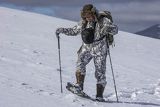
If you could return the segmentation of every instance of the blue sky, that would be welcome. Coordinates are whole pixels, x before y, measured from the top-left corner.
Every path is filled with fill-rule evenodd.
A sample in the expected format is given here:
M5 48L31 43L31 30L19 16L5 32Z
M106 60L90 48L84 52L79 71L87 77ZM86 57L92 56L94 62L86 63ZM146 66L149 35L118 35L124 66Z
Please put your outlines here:
M124 31L133 32L133 33L144 29L155 24L160 24L160 0L0 0L0 4L3 5L1 4L8 6L8 4L12 4L12 7L18 7L24 10L37 12L40 13L49 15L62 18L71 20L76 21L80 20L80 10L82 9L83 5L87 3L91 3L95 5L95 7L99 10L108 10L112 13L114 21L119 27L119 29Z

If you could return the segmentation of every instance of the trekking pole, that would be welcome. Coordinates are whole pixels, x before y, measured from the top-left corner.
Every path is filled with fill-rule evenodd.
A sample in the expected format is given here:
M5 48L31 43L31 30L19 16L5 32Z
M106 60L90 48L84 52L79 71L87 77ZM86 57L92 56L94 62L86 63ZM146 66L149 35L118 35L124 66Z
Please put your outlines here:
M109 45L109 41L107 39L107 48L108 46L107 51L109 55L110 62L111 68L113 79L114 85L116 96L117 102L119 102L117 92L116 83L114 74L112 62L110 52Z
M60 39L59 35L56 35L58 40L58 47L59 59L59 65L60 77L61 90L61 93L63 93L62 84L62 75L61 71L62 73L61 66L61 61L60 48Z

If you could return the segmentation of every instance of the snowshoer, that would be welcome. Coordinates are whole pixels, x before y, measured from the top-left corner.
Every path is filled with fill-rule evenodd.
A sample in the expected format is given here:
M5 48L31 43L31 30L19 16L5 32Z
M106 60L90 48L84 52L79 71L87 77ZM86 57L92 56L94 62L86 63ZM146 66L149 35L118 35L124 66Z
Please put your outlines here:
M78 24L72 28L58 28L56 31L56 35L58 35L61 33L62 33L69 36L75 36L79 34L81 34L82 40L82 45L78 51L78 58L76 66L76 74L75 72L76 78L76 86L78 86L83 92L84 81L86 73L86 65L93 59L95 67L95 76L97 80L96 87L97 90L96 97L97 100L103 100L103 93L107 82L106 81L106 74L105 76L106 70L106 66L107 48L106 38L107 40L107 35L111 34L114 35L118 33L117 26L113 25L112 20L106 17L101 17L107 14L103 11L99 11L91 4L87 4L85 5L84 5L82 10L81 11L81 18L82 18Z

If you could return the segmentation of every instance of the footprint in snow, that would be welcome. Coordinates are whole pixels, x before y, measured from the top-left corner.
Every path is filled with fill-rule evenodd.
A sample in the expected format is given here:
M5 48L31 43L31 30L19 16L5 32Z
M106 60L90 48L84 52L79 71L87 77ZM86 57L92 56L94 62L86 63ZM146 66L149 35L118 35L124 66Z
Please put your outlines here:
M154 96L155 94L158 98L159 97L160 100L160 78L158 82L155 86L154 92Z
M20 84L26 87L24 88L32 92L33 93L41 95L49 96L55 94L53 92L49 92L41 89L35 89L28 84L26 83L24 83Z

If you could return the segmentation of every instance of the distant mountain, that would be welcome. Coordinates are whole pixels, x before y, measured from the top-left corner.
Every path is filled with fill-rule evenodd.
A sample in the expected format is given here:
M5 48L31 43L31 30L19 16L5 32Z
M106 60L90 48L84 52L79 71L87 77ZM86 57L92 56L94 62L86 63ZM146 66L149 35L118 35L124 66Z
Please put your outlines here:
M155 24L157 25L154 25L146 29L135 33L136 34L137 34L149 37L160 39L160 24Z

